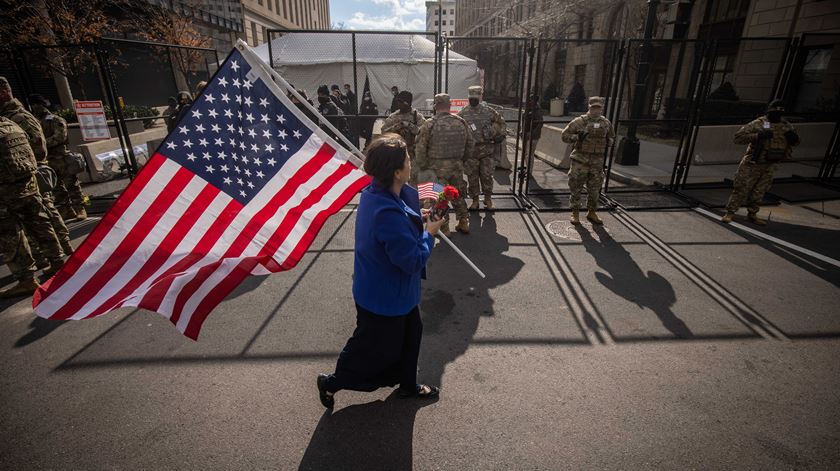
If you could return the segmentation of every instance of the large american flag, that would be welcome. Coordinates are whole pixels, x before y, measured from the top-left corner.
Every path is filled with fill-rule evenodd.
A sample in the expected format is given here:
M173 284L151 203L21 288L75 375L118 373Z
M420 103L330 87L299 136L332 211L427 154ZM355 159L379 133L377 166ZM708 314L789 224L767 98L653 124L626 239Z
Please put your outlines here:
M208 313L250 274L263 274L291 269L297 264L328 217L343 207L370 179L354 164L352 155L339 146L296 108L270 77L267 67L240 41L184 117L62 269L36 292L32 303L38 316L53 319L86 319L122 307L135 306L155 311L170 319L180 332L195 340Z

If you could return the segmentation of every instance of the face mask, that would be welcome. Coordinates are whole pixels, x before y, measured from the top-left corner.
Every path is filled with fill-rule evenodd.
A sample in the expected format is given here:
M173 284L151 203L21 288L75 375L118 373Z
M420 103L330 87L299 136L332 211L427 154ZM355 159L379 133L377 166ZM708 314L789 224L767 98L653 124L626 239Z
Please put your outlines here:
M772 123L777 123L781 121L783 111L774 110L776 111L768 111L766 115L768 120Z
M325 104L329 102L330 100L328 97L324 96L319 96L318 98L318 102L321 104Z
M479 103L479 99L477 98L469 98L469 102L471 106L477 106Z
M598 108L590 108L588 112L590 116L597 117L602 115L602 109Z
M367 102L371 101L371 98L369 97L364 97L363 100Z

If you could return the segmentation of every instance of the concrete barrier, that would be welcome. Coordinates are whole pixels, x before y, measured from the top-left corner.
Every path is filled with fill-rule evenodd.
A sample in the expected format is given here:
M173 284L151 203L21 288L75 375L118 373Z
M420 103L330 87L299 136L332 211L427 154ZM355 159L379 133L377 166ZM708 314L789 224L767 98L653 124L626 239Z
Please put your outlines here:
M700 126L692 162L700 165L707 164L738 163L743 156L746 146L733 143L734 134L740 129L741 125L727 125L723 126ZM794 149L793 160L823 160L827 147L836 123L800 123L794 125L801 140L801 144Z
M541 137L537 144L535 155L539 158L556 167L566 169L570 168L570 155L572 150L572 146L563 142L561 138L563 127L552 125L544 125L542 129Z
M109 180L120 173L120 166L123 161L119 139L115 137L111 139L86 143L77 146L79 152L85 157L90 173L83 173L78 176L82 182L99 182ZM167 135L166 127L159 127L130 134L130 139L135 151L135 156L140 167L147 162L148 153L154 151L157 144ZM96 156L106 154L103 159Z

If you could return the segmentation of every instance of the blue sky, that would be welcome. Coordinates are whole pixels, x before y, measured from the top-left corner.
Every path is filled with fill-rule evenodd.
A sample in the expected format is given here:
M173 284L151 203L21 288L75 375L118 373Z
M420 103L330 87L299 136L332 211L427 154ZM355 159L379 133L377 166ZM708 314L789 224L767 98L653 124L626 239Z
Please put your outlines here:
M330 0L330 16L333 24L344 23L347 29L405 30L425 30L425 0Z

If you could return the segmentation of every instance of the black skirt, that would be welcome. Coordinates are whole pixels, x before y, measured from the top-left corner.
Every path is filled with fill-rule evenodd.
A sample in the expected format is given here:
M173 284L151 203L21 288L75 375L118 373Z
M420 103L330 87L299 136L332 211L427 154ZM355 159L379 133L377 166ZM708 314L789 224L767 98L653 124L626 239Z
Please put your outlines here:
M357 305L357 325L352 336L347 342L338 359L335 372L326 382L327 391L334 392L344 389L370 392L382 387L392 387L399 384L401 389L412 392L416 389L417 366L422 333L422 323L417 305L404 316L384 316L375 314Z

